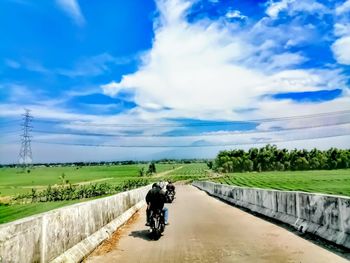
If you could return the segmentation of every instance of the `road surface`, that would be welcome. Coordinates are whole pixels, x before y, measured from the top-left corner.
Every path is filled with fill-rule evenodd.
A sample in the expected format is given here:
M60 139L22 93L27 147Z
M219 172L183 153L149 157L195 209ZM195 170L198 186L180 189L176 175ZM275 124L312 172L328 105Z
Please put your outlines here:
M140 211L120 230L115 233L112 238L100 246L85 261L90 263L97 262L213 262L330 262L348 262L347 260L292 233L283 228L261 219L207 195L206 193L191 186L177 186L177 197L174 203L169 205L169 219L170 225L166 227L164 235L157 241L152 241L147 237L148 229L145 225L145 208Z

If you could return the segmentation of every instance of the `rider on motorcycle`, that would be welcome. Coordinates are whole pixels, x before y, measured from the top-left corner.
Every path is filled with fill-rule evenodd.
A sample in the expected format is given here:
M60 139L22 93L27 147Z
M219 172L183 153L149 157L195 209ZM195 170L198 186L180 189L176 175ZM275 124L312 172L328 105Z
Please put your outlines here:
M166 188L167 192L173 192L175 195L175 187L170 180L169 182L168 180L168 185L167 183Z
M168 210L164 205L166 201L166 196L164 192L158 183L154 183L151 190L147 193L146 198L147 208L146 212L147 220L146 225L149 226L150 224L150 216L152 211L157 211L155 210L159 209L163 210L164 216L165 225L168 225Z

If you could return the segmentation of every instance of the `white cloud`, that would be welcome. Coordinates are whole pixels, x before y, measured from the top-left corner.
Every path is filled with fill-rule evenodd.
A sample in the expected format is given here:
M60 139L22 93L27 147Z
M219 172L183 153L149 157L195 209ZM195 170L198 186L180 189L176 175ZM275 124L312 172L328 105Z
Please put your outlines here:
M93 56L83 57L79 58L74 64L69 67L65 68L49 68L37 61L32 59L24 58L19 62L10 59L5 60L6 65L13 68L18 68L20 67L29 71L36 72L44 74L56 74L66 76L72 78L86 76L97 76L109 71L110 71L110 66L114 65L118 65L127 64L134 60L136 56L131 56L115 57L107 53L103 53Z
M331 47L334 57L339 64L350 65L350 8L350 0L348 0L339 5L336 7L335 12L336 16L334 18L336 22L334 25L334 34L337 38Z
M350 11L350 0L345 1L342 5L341 5L336 8L336 13L337 15L341 15L346 13Z
M347 78L339 69L304 69L298 66L309 59L302 54L289 52L275 52L281 47L285 46L288 41L294 39L289 32L299 32L305 39L295 40L294 45L303 41L307 38L301 28L294 25L277 28L270 28L268 21L262 21L251 29L244 28L236 30L216 22L200 21L190 24L184 18L189 4L181 1L161 1L161 20L156 23L154 40L152 49L142 57L142 63L137 72L123 76L121 82L112 82L101 87L106 95L115 96L123 89L132 89L136 96L136 103L141 106L134 111L145 119L156 118L160 120L172 118L216 119L242 120L271 117L303 115L350 109L350 97L347 91ZM284 92L316 91L336 88L343 88L343 96L334 100L320 103L300 103L290 100L277 101L263 95ZM246 135L220 136L188 138L181 142L192 143L196 142L230 144L239 143L252 143L257 136L250 134ZM293 132L266 135L272 141L278 141L309 138L311 133L320 136L328 135L331 130L342 131L333 127L329 129L319 128L315 130L306 129ZM301 127L310 125L333 124L326 119L320 119L289 122L285 127ZM157 111L148 111L149 105L156 105ZM258 110L242 112L239 110L253 107ZM303 147L302 143L294 142L290 145ZM326 147L326 140L320 139L322 146ZM271 123L270 128L279 123ZM161 110L166 107L172 110ZM260 44L255 44L258 38Z
M330 10L324 5L315 0L311 0L297 1L295 0L290 11L293 15L293 13L304 12L312 14L316 14L321 15L328 13L330 13Z
M116 96L121 89L132 89L136 95L136 103L142 107L149 105L157 105L161 108L170 108L179 115L184 114L188 117L207 117L208 113L223 118L233 118L235 109L250 108L258 103L262 95L279 92L290 92L311 91L323 89L334 89L334 86L327 86L328 76L332 76L332 84L337 84L336 88L345 88L346 85L340 72L328 70L321 71L297 69L298 65L308 59L298 53L282 52L276 53L274 49L279 37L271 38L271 44L255 45L257 35L264 36L261 28L258 34L256 27L250 31L245 29L235 30L222 25L220 21L205 23L199 21L191 24L186 21L185 17L189 2L177 1L163 1L159 2L160 10L160 20L156 24L154 41L152 49L143 57L141 66L137 72L124 76L120 82L112 82L101 87L106 95ZM269 28L265 28L267 33Z
M335 41L333 45L332 46L332 50L336 59L338 63L346 65L350 65L350 36L345 36Z
M10 59L6 59L5 62L6 65L11 68L16 69L20 68L21 66L22 65L18 62L14 60Z
M60 8L70 16L74 21L77 25L81 26L85 24L85 19L82 13L79 5L78 0L56 0L56 2Z
M200 135L192 137L180 137L176 138L155 136L147 137L122 137L118 135L127 134L155 135L181 128L181 123L177 129L177 122L166 120L168 118L185 117L187 112L172 111L150 112L139 108L116 116L106 115L81 114L75 113L43 103L43 105L9 104L0 104L0 116L18 118L23 112L24 107L30 108L34 117L33 125L35 130L39 129L54 132L63 128L71 132L104 133L116 135L115 137L87 136L78 135L46 134L33 133L33 150L35 162L48 161L98 160L133 159L155 159L169 157L214 157L219 150L232 148L234 144L239 148L247 149L254 146L261 146L268 141L274 142L281 147L296 148L311 148L316 147L324 149L331 147L348 148L350 143L349 136L338 137L323 139L314 139L317 137L349 134L349 127L350 114L339 114L320 118L304 119L298 119L290 121L277 121L260 124L257 130L265 133L247 133L225 134L225 132L218 132L218 136L210 136ZM348 96L318 104L299 104L286 100L276 102L268 99L262 99L255 105L259 110L252 115L248 114L239 116L243 120L258 118L303 115L314 114L319 112L342 111L349 108L350 102L350 93ZM208 145L226 145L198 150L198 148L169 148L165 151L161 148L132 148L96 147L79 146L78 144L107 145L165 145L169 146L190 145L197 142ZM17 140L18 134L10 136L2 136L1 141L8 144L0 147L1 162L12 162L16 160L19 145L9 143ZM327 125L324 127L283 132L265 132L276 126L282 126L286 128L307 127L315 125ZM36 121L41 119L64 120L64 124L50 124L46 127ZM216 112L208 111L206 117L211 118L220 118L222 112ZM77 145L59 145L41 144L40 142L47 142L73 144ZM346 120L348 124L340 126L332 126L332 125ZM56 154L59 147L66 154ZM133 128L124 126L134 124ZM153 126L160 123L165 126ZM258 144L259 138L265 138ZM202 109L199 116L203 116ZM19 122L14 125L19 126Z
M335 66L329 69L307 69L298 66L309 59L304 54L285 51L290 47L313 40L312 28L292 23L274 27L270 17L264 18L251 28L230 25L223 20L188 23L185 17L191 2L178 0L159 0L157 3L160 13L155 25L154 39L152 49L142 55L142 62L135 73L124 75L120 82L113 81L101 86L103 93L110 96L117 96L122 91L131 90L139 107L117 115L79 114L63 108L61 104L41 101L34 105L24 105L12 101L8 104L0 104L0 115L6 117L20 116L25 106L31 108L35 118L55 119L68 121L63 127L72 131L112 133L116 135L133 133L147 135L154 135L172 131L181 127L175 127L177 122L168 119L187 118L214 120L241 120L303 115L346 110L350 110L350 93L347 87L348 77ZM190 145L197 142L229 144L251 143L260 138L267 138L272 141L278 141L308 138L330 134L338 135L349 130L349 126L308 129L293 132L237 135L201 136L177 138L154 137L138 138L129 137L95 138L82 136L42 135L34 138L51 141L83 142L90 141L97 144L152 145ZM185 151L188 157L203 155L212 157L224 147L197 149L182 149L163 152L162 149L143 149L141 156L133 149L94 148L97 151L86 151L86 148L77 146L58 146L65 154L57 155L50 145L46 147L35 145L39 156L45 160L71 160L77 156L83 160L107 159L114 155L124 159L146 158L172 156L183 157ZM300 103L290 100L275 100L265 94L307 91L313 91L337 88L343 89L342 96L334 100L320 103ZM83 59L69 70L53 70L57 73L73 77L90 72L94 74L108 70L106 63L116 63L108 56L97 57L93 60ZM323 139L276 143L282 147L314 147L327 148L331 146L349 147L349 136ZM267 123L259 125L258 130L267 130L279 125L286 127L301 127L310 125L331 124L342 119L338 118L329 120L324 118L300 121ZM341 38L348 36L343 26L336 26L335 30ZM275 11L271 11L272 16L277 16L283 8L277 6ZM171 124L166 127L147 125L154 123ZM301 5L290 10L308 10ZM119 127L130 123L137 127ZM242 147L246 149L255 145L250 144ZM20 95L21 88L13 91ZM14 161L17 155L18 146L16 146ZM316 10L318 5L309 5ZM101 126L90 126L85 124L96 124ZM71 154L67 154L67 149L71 149ZM257 110L244 111L253 108ZM107 126L113 123L117 126ZM93 156L87 153L94 152Z
M13 103L17 102L30 101L34 100L37 94L37 92L32 92L30 88L22 84L16 83L4 83L0 85L0 88L6 89L8 94L7 102L8 101Z
M286 9L287 9L288 5L289 4L293 2L293 0L283 0L276 2L270 1L268 7L266 11L266 14L273 18L276 18L279 14L282 11Z
M350 35L350 23L336 23L334 26L334 34L339 37L343 36Z
M103 93L112 97L119 93L121 90L123 88L114 81L111 82L107 84L101 86Z
M247 19L247 16L240 14L242 13L238 10L234 10L227 12L225 16L228 18L234 18L243 19L241 20Z
M78 60L72 69L58 69L54 71L59 74L70 77L89 76L96 76L108 71L109 71L109 64L122 64L128 62L127 58L122 58L118 59L114 57L107 53L103 53L98 55L89 57L85 57Z
M290 19L288 23L279 23L277 26L273 18L268 17L264 17L253 25L249 32L248 36L250 40L261 45L265 45L264 41L270 45L264 49L288 49L292 47L296 47L306 45L315 41L320 41L320 36L316 34L316 28L314 25L301 23L299 19Z
M348 0L341 4L342 5L337 6L335 12L337 16L335 16L336 23L334 25L334 35L339 38L335 41L331 47L334 57L339 64L350 65L350 8L350 0Z
M290 53L286 52L286 53L275 55L270 58L272 59L268 59L266 65L267 63L266 67L271 70L281 69L285 69L289 67L294 67L292 66L298 65L307 60L305 57L300 54L296 53Z
M292 16L293 15L304 12L305 13L315 14L322 15L329 12L328 8L315 0L305 0L301 1L295 0L288 0L274 1L270 0L267 5L266 14L272 18L276 18L279 16L280 12L287 12L287 14Z
M28 70L35 72L46 74L50 74L51 72L51 70L50 70L37 61L29 59L24 59L24 67Z

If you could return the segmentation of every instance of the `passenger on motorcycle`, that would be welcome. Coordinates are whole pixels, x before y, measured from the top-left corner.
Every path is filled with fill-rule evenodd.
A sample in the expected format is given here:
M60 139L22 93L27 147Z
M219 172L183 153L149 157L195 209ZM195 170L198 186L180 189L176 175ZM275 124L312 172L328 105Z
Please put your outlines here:
M167 183L166 188L167 192L173 192L175 195L175 187L170 180L169 182L168 180L168 185Z
M159 209L163 210L165 224L168 225L168 210L164 205L166 201L166 196L164 192L161 188L159 184L155 183L154 183L151 190L147 193L146 198L147 208L146 212L147 220L146 225L149 226L150 224L150 216L152 211L157 211L155 210Z

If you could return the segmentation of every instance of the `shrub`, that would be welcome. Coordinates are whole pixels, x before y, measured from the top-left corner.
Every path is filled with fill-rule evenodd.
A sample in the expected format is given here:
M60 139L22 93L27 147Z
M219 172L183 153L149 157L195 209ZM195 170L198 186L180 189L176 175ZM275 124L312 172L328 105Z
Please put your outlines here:
M143 186L149 184L148 180L142 179L138 179L136 180L128 180L118 185L113 185L106 183L97 184L81 185L75 186L70 184L67 186L52 187L49 185L45 190L41 191L37 191L36 189L32 189L31 193L22 194L15 197L15 200L20 201L42 202L57 201L72 200L97 197L108 195L115 194L122 191L126 191L135 188Z

